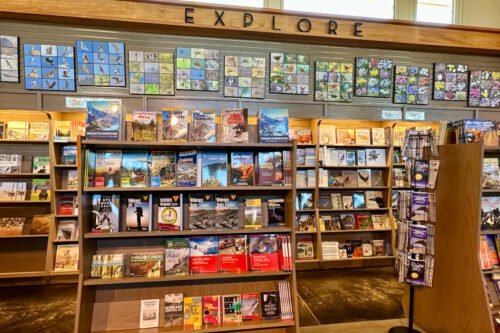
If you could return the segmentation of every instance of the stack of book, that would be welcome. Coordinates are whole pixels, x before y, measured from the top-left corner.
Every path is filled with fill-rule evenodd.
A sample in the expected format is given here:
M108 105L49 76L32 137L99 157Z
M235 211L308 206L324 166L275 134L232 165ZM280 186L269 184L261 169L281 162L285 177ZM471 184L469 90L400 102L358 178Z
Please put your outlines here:
M0 121L0 139L15 140L27 140L34 141L49 140L49 123L41 121L34 122L20 121Z

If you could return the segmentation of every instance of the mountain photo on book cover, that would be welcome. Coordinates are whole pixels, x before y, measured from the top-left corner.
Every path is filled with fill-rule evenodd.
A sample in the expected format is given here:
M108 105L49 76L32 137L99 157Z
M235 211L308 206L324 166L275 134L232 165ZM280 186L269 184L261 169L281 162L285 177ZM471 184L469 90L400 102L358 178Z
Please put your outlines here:
M91 101L87 103L87 106L86 139L119 140L119 135L121 110L120 103L116 101Z

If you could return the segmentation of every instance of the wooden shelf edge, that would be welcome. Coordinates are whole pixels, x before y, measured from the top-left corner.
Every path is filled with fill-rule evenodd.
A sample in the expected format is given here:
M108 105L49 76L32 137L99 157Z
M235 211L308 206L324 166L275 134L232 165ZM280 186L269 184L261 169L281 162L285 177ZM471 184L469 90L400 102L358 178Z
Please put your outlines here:
M354 233L373 232L388 232L393 230L391 229L369 229L367 230L345 230L327 231L321 231L322 234L335 234Z
M186 148L197 147L202 148L224 150L224 148L262 148L266 149L271 148L293 148L293 143L261 143L257 142L245 143L234 143L216 142L212 143L204 142L174 142L152 141L116 141L94 140L83 140L82 143L85 146L93 146L100 147L98 146L133 147L143 147L147 149L151 147L161 147L167 150L170 149Z
M321 262L339 262L354 261L373 260L395 259L395 256L374 256L370 257L366 257L354 258L332 259L321 260Z
M0 239L3 239L8 238L6 239L13 238L11 239L20 238L47 238L50 236L47 234L29 234L25 235L20 235L4 236L0 236Z
M217 187L200 187L196 186L194 187L124 187L115 187L111 188L107 187L86 187L82 190L87 193L114 192L187 192L198 191L202 192L211 191L288 191L292 190L292 186L239 186Z
M37 177L48 177L52 176L48 173L0 173L0 178L10 178Z
M55 215L55 218L78 218L78 215Z
M33 271L31 272L20 272L4 273L0 273L0 279L19 278L42 277L47 276L47 275L45 271Z
M50 204L51 202L52 201L34 200L20 200L14 201L16 200L11 201L5 200L0 200L0 204L28 204L32 203L33 204Z
M349 209L326 209L318 208L319 212L347 212L366 211L386 211L390 209L388 208L367 208Z

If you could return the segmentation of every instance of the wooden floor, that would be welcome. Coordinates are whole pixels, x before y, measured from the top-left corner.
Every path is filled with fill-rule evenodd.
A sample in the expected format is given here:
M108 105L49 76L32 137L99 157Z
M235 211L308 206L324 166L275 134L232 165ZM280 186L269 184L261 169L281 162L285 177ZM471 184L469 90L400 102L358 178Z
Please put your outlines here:
M301 333L387 333L389 329L395 326L400 326L407 325L407 319L389 319L391 320L369 321L346 323L303 327L299 328ZM419 327L413 327L417 329ZM426 332L420 331L422 333Z

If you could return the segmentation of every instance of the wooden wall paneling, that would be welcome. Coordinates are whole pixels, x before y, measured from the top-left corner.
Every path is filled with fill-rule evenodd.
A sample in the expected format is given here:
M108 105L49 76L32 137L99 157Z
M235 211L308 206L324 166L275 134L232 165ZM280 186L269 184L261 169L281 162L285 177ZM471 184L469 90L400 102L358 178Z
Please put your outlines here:
M219 115L221 109L230 109L239 108L237 100L231 99L226 100L221 98L217 98L216 100L211 100L210 97L190 98L189 97L183 98L175 98L153 97L147 96L147 110L155 110L160 111L164 108L184 108L188 110L216 110Z

